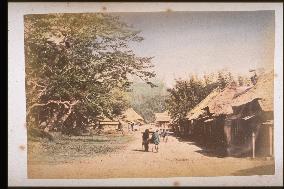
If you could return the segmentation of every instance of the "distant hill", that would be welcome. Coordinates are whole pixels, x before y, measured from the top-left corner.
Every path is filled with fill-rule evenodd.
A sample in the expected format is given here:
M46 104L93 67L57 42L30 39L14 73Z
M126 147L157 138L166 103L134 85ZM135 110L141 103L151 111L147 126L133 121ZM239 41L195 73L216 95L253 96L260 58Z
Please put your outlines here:
M131 107L144 118L146 122L150 122L154 121L154 113L158 112L162 112L165 111L165 99L167 95L166 87L164 83L162 81L156 80L152 82L158 87L151 88L148 84L138 81L134 81L132 86L131 89L132 90L129 94L129 98Z

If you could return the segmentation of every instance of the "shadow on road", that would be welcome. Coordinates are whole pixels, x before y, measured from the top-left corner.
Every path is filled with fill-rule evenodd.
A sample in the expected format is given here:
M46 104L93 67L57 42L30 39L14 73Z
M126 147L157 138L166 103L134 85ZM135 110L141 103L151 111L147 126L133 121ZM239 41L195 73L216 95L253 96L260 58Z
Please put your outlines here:
M242 176L259 175L274 175L275 173L275 168L274 164L272 164L270 165L260 166L252 168L240 170L233 173L232 175L235 176Z
M145 150L133 149L135 150L131 150L133 151L146 152Z
M146 152L159 153L150 149L149 151L141 150L135 149L131 151L145 152Z
M180 137L176 137L179 142L185 142L189 145L194 145L201 149L194 152L196 152L201 154L205 156L211 157L215 157L222 158L226 157L226 151L221 147L209 147L202 144L197 141L192 140L194 139Z
M195 151L196 152L209 157L215 157L222 158L226 157L225 153L223 152L217 151L219 150L213 150L204 149Z

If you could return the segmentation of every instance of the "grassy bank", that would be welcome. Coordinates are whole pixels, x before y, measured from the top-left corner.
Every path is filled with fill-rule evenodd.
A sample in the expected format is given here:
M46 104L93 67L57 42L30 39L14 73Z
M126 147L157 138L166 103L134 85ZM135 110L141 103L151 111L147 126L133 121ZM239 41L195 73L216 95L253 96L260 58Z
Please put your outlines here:
M40 163L55 164L71 162L76 160L87 159L97 156L101 154L112 153L125 147L127 143L133 140L133 137L129 135L121 136L123 135L111 135L97 136L99 135L91 136L73 136L71 137L59 134L53 136L53 140L49 140L46 138L29 138L28 143L28 161L33 164Z

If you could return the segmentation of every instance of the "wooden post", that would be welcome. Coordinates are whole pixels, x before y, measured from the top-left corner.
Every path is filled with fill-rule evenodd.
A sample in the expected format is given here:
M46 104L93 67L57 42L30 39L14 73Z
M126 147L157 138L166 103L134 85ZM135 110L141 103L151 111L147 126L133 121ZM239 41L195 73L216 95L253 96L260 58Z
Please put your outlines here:
M256 133L252 132L252 157L255 158L255 134Z
M272 158L273 154L273 139L272 134L273 134L272 130L272 126L269 126L269 154Z

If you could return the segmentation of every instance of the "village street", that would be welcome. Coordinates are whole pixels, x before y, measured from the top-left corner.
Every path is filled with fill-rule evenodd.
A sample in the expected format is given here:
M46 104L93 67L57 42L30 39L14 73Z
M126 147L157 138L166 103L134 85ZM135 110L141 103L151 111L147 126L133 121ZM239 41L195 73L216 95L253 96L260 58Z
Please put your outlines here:
M264 171L273 173L273 160L243 158L236 158L228 157L222 158L216 157L202 153L202 149L198 147L191 142L181 141L170 135L167 144L161 140L158 153L151 152L152 145L149 152L142 151L141 140L141 131L145 129L146 125L138 131L134 132L135 140L132 142L124 149L114 153L109 153L105 155L100 155L87 160L74 161L73 163L49 164L29 164L29 178L87 178L123 178L154 177L158 178L167 177L203 176L210 176L258 174Z

